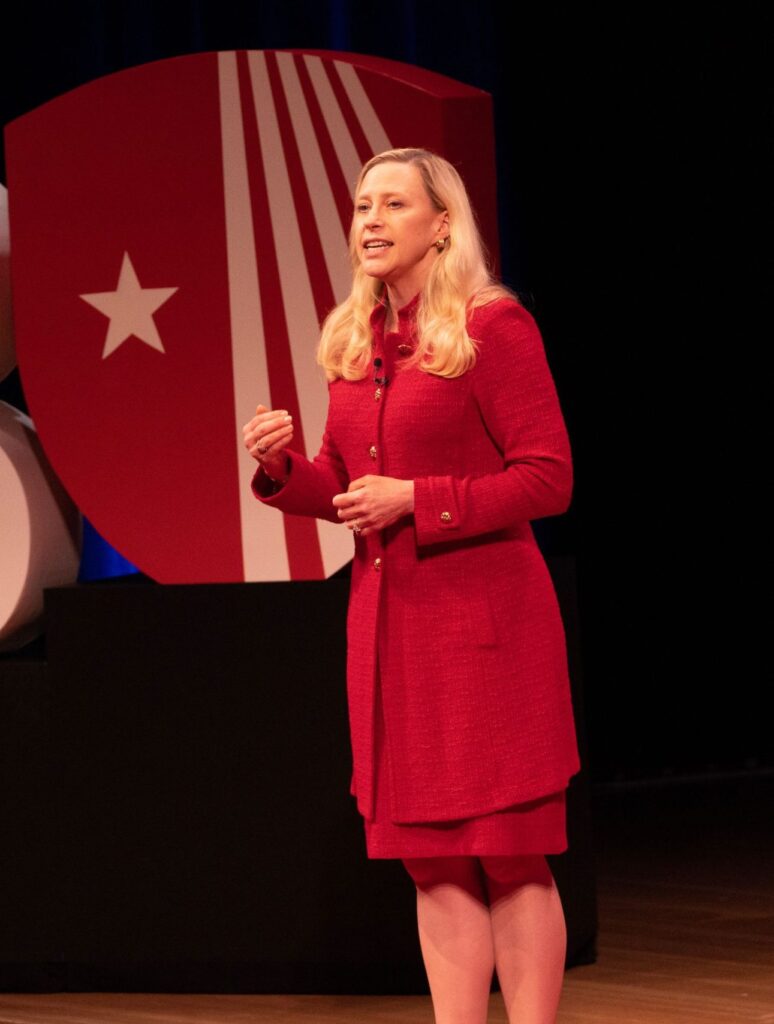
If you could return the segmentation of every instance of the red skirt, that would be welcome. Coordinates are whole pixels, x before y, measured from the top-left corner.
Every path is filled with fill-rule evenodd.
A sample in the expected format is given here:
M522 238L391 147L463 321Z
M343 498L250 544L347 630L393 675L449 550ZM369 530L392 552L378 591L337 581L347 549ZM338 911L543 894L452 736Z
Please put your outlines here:
M364 819L368 859L450 856L504 856L563 853L567 848L566 825L566 789L532 801L518 804L490 814L450 821L413 824L396 824L389 817L391 777L388 746L386 740L378 670L377 666L375 722L375 795L373 820Z

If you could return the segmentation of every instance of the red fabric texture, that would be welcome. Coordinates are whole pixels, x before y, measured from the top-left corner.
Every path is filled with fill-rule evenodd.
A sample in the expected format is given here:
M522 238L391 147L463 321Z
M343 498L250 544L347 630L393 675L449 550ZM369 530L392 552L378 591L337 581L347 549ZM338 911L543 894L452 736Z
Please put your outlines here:
M451 858L489 856L509 860L533 854L562 853L567 849L566 826L566 793L564 789L542 798L489 814L452 821L405 824L397 824L390 819L392 774L382 708L380 679L377 665L377 678L375 728L375 795L373 820L364 819L367 856L371 859L403 858Z
M570 444L540 334L532 316L514 300L502 299L472 311L467 332L479 343L475 368L452 380L406 365L397 348L415 345L415 300L398 312L398 332L384 334L385 308L377 305L372 316L375 352L389 381L376 400L374 379L332 381L327 422L320 453L311 461L291 451L289 481L275 493L260 468L252 481L255 497L286 512L339 521L331 500L359 476L377 474L415 481L415 512L384 531L356 538L349 605L347 684L353 759L352 791L362 816L375 820L377 643L380 649L381 703L390 762L389 818L395 824L446 822L483 816L560 792L579 767L562 622L552 582L529 521L564 512L570 503L573 478Z

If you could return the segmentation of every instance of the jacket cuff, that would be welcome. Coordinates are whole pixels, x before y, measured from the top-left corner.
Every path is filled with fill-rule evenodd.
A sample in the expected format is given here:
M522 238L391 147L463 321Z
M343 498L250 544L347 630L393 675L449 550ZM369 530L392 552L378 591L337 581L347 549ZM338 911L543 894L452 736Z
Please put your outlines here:
M452 477L427 477L414 479L414 520L417 545L422 546L454 539L461 526L461 518L457 501L457 496Z
M332 497L347 487L331 468L317 462L311 462L303 456L293 451L287 451L289 462L288 477L284 484L273 484L259 466L251 482L252 493L261 502L289 514L316 517L340 524L336 509L332 505Z
M279 493L286 486L290 479L290 474L292 471L292 459L288 458L288 476L284 483L273 480L266 472L260 463L251 481L251 488L255 496L260 500L266 502Z
M262 500L265 500L274 496L284 487L287 482L282 483L271 479L260 464L251 482L251 487L255 496Z

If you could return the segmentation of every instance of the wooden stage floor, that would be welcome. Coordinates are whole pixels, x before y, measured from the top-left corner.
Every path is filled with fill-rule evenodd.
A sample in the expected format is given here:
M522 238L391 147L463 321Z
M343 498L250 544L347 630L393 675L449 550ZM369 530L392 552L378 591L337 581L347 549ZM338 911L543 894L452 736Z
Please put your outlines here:
M598 963L567 972L558 1022L564 1024L774 1024L774 774L750 778L596 790L595 811L600 922ZM433 1024L429 999L419 997L69 994L0 994L0 1024L303 1024ZM491 1000L490 1024L507 1024L498 993Z

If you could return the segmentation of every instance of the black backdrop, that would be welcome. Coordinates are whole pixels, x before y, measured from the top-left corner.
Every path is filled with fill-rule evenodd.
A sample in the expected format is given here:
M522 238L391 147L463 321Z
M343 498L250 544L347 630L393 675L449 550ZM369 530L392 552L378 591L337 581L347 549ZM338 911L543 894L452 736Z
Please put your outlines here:
M561 520L539 523L538 535L546 551L577 556L587 714L594 777L600 780L766 766L774 760L758 697L764 673L763 611L757 593L767 535L761 490L768 462L761 445L765 399L761 355L771 327L755 306L763 288L769 172L767 139L770 132L766 17L752 5L704 5L697 15L657 5L624 4L613 14L581 5L472 3L346 0L272 3L199 0L31 2L0 25L0 122L4 123L69 88L124 67L197 50L288 47L348 49L416 63L491 91L495 104L503 277L520 291L541 326L573 443L577 480L573 506ZM16 376L0 385L0 398L24 404Z

